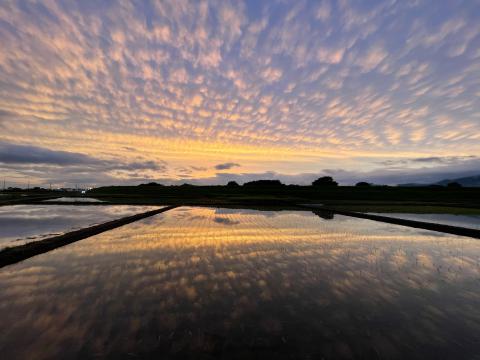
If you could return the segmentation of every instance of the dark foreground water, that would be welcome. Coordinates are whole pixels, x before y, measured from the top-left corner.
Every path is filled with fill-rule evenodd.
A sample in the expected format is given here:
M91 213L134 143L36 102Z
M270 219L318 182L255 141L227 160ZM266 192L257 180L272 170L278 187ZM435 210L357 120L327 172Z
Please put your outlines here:
M148 219L92 237L0 270L0 356L5 359L64 359L215 358L392 359L478 359L480 352L480 241L468 238L446 235L371 221L337 216L332 220L323 219L307 212L263 212L240 210L179 208Z

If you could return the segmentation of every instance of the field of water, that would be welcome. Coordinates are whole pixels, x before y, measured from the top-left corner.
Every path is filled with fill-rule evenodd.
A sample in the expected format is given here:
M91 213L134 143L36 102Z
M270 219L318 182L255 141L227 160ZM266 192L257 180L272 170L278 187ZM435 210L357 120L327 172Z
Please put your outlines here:
M0 249L10 246L17 246L28 242L37 241L48 237L62 234L66 232L134 214L144 212L159 207L118 205L112 206L107 205L103 206L79 206L57 205L13 205L11 206L0 206Z
M100 203L104 201L102 201L94 198L84 197L59 197L61 198L56 198L52 199L44 200L44 202L67 202L86 203Z
M266 212L242 210L181 207L46 253L0 270L0 352L5 359L168 358L233 358L330 359L335 358L394 359L472 359L480 353L480 244L478 240L342 216L327 220L308 212Z
M480 215L465 215L443 214L420 214L398 213L370 213L372 214L417 221L429 222L432 223L449 225L453 226L457 226L474 229L480 229Z

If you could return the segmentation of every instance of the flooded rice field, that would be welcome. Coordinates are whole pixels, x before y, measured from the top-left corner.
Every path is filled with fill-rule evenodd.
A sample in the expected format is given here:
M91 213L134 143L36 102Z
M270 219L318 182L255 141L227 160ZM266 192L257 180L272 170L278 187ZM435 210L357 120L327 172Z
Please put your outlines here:
M101 203L105 201L103 201L98 199L86 197L61 197L57 198L45 200L43 201L45 202L66 202L85 203Z
M447 225L456 226L480 230L480 215L465 215L443 214L423 214L401 213L369 213L371 214L391 217L404 219L411 220L427 222Z
M167 358L238 359L243 358L348 359L353 358L376 359L472 359L480 353L480 244L478 240L342 216L325 219L308 212L282 211L278 212L182 207L72 244L0 270L0 352L5 359Z
M135 214L158 208L149 206L110 205L100 206L79 206L57 205L14 205L10 206L0 206L0 249L11 246L15 246L57 235L70 231Z

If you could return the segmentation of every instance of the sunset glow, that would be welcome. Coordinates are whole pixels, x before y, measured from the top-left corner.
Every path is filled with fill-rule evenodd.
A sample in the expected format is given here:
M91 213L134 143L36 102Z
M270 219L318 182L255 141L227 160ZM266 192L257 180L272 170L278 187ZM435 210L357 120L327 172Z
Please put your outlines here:
M225 184L228 180L279 179L287 183L308 183L320 175L331 175L345 185L360 180L391 184L416 181L424 182L477 173L480 165L480 1L358 1L352 0L330 1L27 1L3 0L0 5L0 168L9 185L52 184L57 186L121 184L138 184L149 180L165 183Z

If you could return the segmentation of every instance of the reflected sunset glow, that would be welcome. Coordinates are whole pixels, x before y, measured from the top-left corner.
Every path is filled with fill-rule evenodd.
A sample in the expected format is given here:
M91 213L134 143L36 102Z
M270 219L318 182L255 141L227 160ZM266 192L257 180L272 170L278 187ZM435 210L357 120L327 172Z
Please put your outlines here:
M440 350L451 356L461 349L462 355L475 354L480 314L479 309L480 244L476 240L340 216L326 221L308 212L264 212L245 210L182 207L84 240L0 270L0 316L11 326L0 328L0 347L5 355L15 354L19 359L34 352L39 359L63 356L75 358L94 353L109 359L133 351L136 356L181 356L192 352L213 355L219 346L226 357L237 350L257 352L260 345L266 354L288 354L298 358L320 353L343 356L345 350L352 356L365 357L374 349L380 357L400 358L406 352L414 358L432 358Z

